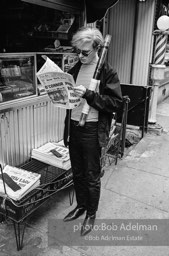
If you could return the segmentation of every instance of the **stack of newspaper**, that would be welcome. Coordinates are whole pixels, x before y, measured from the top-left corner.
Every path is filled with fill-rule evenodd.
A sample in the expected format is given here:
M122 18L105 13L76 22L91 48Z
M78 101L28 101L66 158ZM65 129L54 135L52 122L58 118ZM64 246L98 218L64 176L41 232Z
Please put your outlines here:
M32 158L36 159L40 161L48 164L54 166L67 170L71 168L69 152L69 149L64 146L63 141L61 141L57 143L53 142L49 142L36 149L33 149L32 152Z
M21 168L14 167L9 165L6 165L3 170L3 173L0 174L0 193L3 197L4 194L6 194L12 199L16 201L20 200L23 197L31 191L40 185L40 179L41 175L37 173L35 173L21 169Z

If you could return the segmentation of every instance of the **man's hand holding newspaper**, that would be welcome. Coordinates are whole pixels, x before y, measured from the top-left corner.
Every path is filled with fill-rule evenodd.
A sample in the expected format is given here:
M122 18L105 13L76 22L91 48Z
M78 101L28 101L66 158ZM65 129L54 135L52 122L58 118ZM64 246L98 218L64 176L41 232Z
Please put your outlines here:
M36 74L41 84L44 88L53 103L56 107L59 107L68 109L72 109L76 107L80 104L80 99L74 91L75 82L74 81L73 76L69 74L64 72L59 68L57 64L56 64L46 56L43 57L47 60L46 61L39 71Z

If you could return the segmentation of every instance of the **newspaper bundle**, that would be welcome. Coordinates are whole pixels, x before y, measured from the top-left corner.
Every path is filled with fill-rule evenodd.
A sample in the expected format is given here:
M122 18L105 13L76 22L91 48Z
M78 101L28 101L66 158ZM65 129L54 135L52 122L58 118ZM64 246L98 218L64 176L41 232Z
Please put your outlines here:
M56 64L46 56L45 57L46 61L39 71L36 74L42 86L43 86L49 97L55 106L67 109L72 109L78 106L80 102L80 98L74 93L74 89L75 83L73 77L69 74L64 72L59 68L57 64Z
M63 141L63 140L57 143L53 142L49 142L36 149L33 149L32 151L32 155L31 157L40 161L48 164L65 170L69 170L71 168L69 152L69 149L64 146ZM55 152L60 154L59 155L58 157L57 154L54 154Z
M6 193L10 198L16 201L20 200L23 197L28 193L40 185L40 180L41 174L36 173L24 170L20 168L15 167L8 165L6 165L3 170L3 174L6 174L21 188L15 191L8 185L5 183L4 185L2 179L0 179L0 194L3 196L5 193L4 186L5 184Z

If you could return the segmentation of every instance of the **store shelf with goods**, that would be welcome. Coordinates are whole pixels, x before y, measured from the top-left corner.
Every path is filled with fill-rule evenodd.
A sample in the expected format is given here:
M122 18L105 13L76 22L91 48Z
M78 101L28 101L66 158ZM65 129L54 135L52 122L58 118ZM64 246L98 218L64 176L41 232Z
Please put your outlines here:
M25 97L32 96L36 95L35 73L35 64L36 66L35 54L28 53L6 54L6 53L0 55L0 102L5 103L3 102L8 102L12 100L17 100Z

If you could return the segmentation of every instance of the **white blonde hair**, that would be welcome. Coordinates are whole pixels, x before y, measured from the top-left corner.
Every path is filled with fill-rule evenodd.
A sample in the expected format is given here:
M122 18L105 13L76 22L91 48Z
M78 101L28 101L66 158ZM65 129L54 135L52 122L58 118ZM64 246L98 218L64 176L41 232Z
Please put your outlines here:
M89 42L92 42L92 45L95 50L98 46L102 46L104 42L104 40L102 34L99 29L92 27L82 27L73 35L72 40L71 42L73 47L77 47Z

